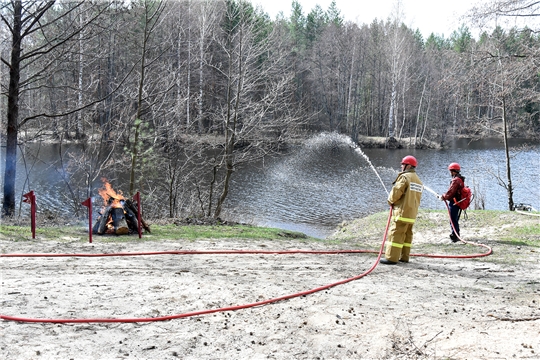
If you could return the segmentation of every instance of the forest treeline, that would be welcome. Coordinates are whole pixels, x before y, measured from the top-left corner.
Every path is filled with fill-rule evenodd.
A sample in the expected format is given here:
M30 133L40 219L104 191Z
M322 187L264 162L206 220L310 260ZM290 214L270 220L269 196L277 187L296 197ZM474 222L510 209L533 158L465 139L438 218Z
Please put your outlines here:
M356 142L360 136L374 136L407 141L411 146L422 147L431 142L442 143L454 136L482 137L506 135L518 137L535 137L540 127L540 29L496 27L475 38L464 24L448 38L433 33L425 40L419 30L407 27L398 5L387 19L364 24L346 21L334 2L326 10L318 6L307 11L293 0L291 16L273 19L247 0L122 1L2 1L1 13L1 96L2 143L6 143L3 215L14 215L17 145L50 137L57 141L78 140L84 145L84 155L70 158L67 153L59 152L64 171L83 172L85 181L74 183L66 177L66 184L75 210L86 196L92 196L94 180L120 172L129 173L129 195L142 190L155 213L173 217L189 214L219 217L230 188L230 180L235 168L280 149L295 139L320 131L335 131L349 136ZM519 0L520 5L532 5L532 15L539 16L537 4L529 0ZM471 15L473 21L494 15L487 10Z

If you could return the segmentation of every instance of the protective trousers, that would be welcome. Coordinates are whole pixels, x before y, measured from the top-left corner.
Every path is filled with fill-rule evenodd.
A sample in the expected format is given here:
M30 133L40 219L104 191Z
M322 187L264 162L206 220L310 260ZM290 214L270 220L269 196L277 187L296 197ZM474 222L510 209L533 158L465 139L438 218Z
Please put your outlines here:
M397 262L400 260L404 262L408 262L410 253L413 235L412 231L413 223L410 223L398 221L392 221L389 229L387 242L385 256L387 260Z
M460 235L460 228L459 223L460 211L461 209L450 201L449 204L451 223L450 222L451 233L453 234ZM452 226L453 223L453 228ZM455 232L454 230L455 227Z

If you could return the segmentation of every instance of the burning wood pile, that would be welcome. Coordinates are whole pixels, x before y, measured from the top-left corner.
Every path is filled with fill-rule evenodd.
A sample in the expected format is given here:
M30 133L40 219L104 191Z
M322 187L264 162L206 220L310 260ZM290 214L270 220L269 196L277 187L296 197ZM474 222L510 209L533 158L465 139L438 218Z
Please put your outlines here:
M93 227L92 232L99 235L110 234L122 235L138 233L138 211L136 203L124 197L121 191L117 192L113 189L110 183L105 179L103 179L104 185L98 192L104 200L104 204L101 212ZM141 222L141 226L145 231L150 232L150 228L140 216Z

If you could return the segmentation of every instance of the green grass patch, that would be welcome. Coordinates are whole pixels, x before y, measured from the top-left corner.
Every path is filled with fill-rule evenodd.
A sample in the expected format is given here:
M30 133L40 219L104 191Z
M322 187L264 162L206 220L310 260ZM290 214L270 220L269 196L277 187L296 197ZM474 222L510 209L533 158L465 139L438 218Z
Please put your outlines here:
M501 239L493 242L503 245L516 246L526 246L538 248L540 246L537 242L514 238L503 238Z
M68 238L72 239L73 238L84 237L84 230L78 227L68 226L61 226L57 227L36 227L36 238L39 238L53 240L60 240ZM0 228L0 238L7 239L14 241L28 241L32 240L31 226L6 225L2 225Z
M377 239L381 238L384 233L388 216L388 212L379 212L366 217L357 219L343 224L339 227L334 235L328 238L335 243L342 241L355 240L372 239L376 238Z
M415 231L417 231L434 228L438 227L444 224L445 227L448 223L448 214L447 210L420 210L417 216L414 226Z
M302 233L274 228L259 227L250 225L190 225L169 223L151 224L152 233L143 233L143 237L139 240L137 235L121 236L109 235L105 236L93 235L94 241L111 242L145 241L213 239L289 240L312 241L321 242L331 245L346 243L351 246L357 246L362 248L371 247L375 249L382 239L388 218L388 211L384 211L345 223L337 228L335 234L324 240L309 237ZM466 234L477 234L478 241L487 236L482 236L483 230L488 229L488 240L501 245L518 246L540 247L540 225L537 217L526 216L515 212L503 211L469 210L467 219L461 219L460 223L465 235L466 240L475 241ZM36 238L43 240L66 241L88 241L88 228L83 225L65 226L58 226L48 225L36 228ZM448 215L446 210L420 210L415 226L413 231L428 231L448 227ZM0 239L15 241L32 241L31 230L29 224L22 226L18 224L3 224L0 228ZM433 249L428 249L436 252L436 245Z
M310 239L315 240L302 233L274 228L259 227L246 225L235 225L231 226L215 225L189 225L177 226L173 224L169 225L152 225L152 233L147 235L161 239L186 239L190 240L201 239L226 239L230 238L241 239Z
M522 236L540 236L540 223L536 226L533 225L529 226L525 226L517 227L513 230L517 235Z
M297 239L313 241L318 240L307 236L303 233L273 228L269 228L244 225L190 225L178 226L174 224L166 225L151 225L151 233L144 232L141 241L176 240L182 239L186 240L207 239L246 239L259 240L263 239L272 240L284 240ZM36 238L43 240L53 240L58 241L67 240L72 241L78 239L84 241L88 241L88 230L80 226L54 227L50 226L36 229ZM14 241L32 241L32 236L30 226L23 226L7 225L0 227L0 238L7 239ZM139 241L137 234L116 236L117 235L104 235L104 236L93 234L94 241L112 242Z
M529 225L517 225L511 228L506 228L501 234L499 241L499 243L514 246L528 246L537 248L540 247L540 225Z

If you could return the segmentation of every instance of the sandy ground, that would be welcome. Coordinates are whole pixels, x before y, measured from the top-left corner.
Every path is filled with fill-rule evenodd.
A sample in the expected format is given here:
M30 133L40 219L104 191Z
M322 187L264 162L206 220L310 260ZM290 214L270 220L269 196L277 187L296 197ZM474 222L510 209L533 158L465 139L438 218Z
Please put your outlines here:
M449 259L414 257L410 263L394 266L380 265L363 278L319 292L263 306L158 322L132 323L83 323L79 324L27 323L0 320L0 357L8 359L351 359L540 359L540 269L538 252L530 248L501 249L493 243L493 256L474 259ZM322 286L363 273L375 263L376 254L304 255L257 255L174 255L91 258L1 258L1 314L29 318L69 319L78 318L142 318L164 316L255 302ZM77 240L16 242L0 238L0 248L3 253L101 253L192 249L197 250L222 249L327 249L348 248L352 244L342 243L334 245L301 241L188 241L154 242L100 243L98 238L91 244ZM438 234L416 233L415 244L431 242L442 252L478 253L484 250L465 244L453 245Z

